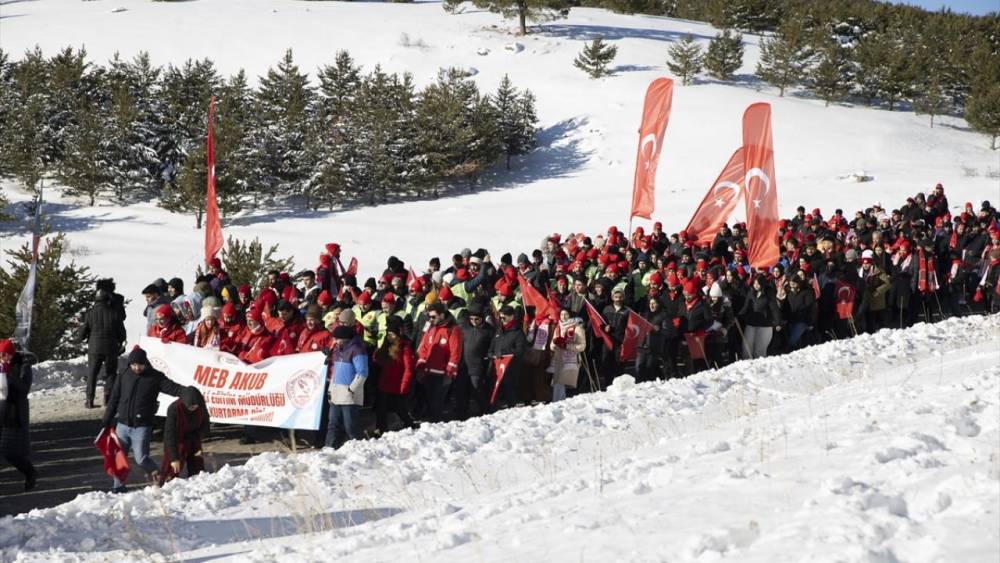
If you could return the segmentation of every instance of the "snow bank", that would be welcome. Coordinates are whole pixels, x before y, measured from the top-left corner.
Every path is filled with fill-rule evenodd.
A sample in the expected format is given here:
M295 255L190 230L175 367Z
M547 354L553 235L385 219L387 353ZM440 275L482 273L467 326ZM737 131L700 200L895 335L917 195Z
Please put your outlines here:
M124 495L92 492L64 505L0 520L0 558L29 560L68 556L98 559L180 553L186 558L240 553L240 560L324 560L340 556L369 560L425 554L493 560L547 557L576 558L582 545L588 557L691 560L737 554L744 560L774 560L775 554L800 553L805 560L840 552L847 561L871 558L922 560L962 551L973 559L997 548L998 457L998 317L959 319L825 344L784 356L739 363L677 381L635 384L619 378L610 392L580 396L554 405L510 410L461 423L436 424L330 450L297 455L263 454L238 467Z

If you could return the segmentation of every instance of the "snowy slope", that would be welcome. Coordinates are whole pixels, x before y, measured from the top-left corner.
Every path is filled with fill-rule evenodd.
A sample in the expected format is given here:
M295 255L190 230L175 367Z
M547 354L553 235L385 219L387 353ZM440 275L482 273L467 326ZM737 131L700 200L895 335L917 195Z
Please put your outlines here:
M583 396L553 405L510 410L464 423L437 424L331 450L299 455L264 454L239 467L121 496L92 492L64 505L0 520L0 560L148 560L159 554L190 560L228 556L232 561L409 560L578 560L709 561L725 557L742 561L994 561L1000 547L1000 316L948 321L813 347L783 357L743 362L681 380L636 386L623 376L607 393Z
M284 254L296 256L298 267L314 267L323 243L336 240L359 259L363 276L376 273L391 253L420 267L432 256L447 256L464 246L489 248L497 256L505 251L530 251L546 233L580 231L595 234L613 224L626 225L642 96L651 79L664 75L667 46L689 30L704 44L715 32L705 24L654 17L618 15L599 10L574 9L569 19L552 23L528 37L513 37L498 15L471 9L460 15L447 15L436 2L409 4L264 0L173 2L51 1L6 3L0 9L0 46L15 55L38 44L48 55L67 45L85 46L93 61L106 61L116 51L127 57L146 49L157 64L178 63L190 57L211 57L226 75L244 67L252 77L262 74L291 46L302 69L310 71L333 60L336 50L347 48L368 69L380 62L387 71L412 72L418 83L427 83L443 65L476 68L479 86L491 91L505 73L537 94L542 146L509 173L499 170L496 188L475 194L460 192L446 199L319 213L291 209L263 210L224 223L225 233L280 244ZM946 118L932 130L923 116L857 107L823 107L822 102L792 94L782 98L752 80L758 37L746 36L747 50L739 83L722 84L707 80L677 88L658 178L658 204L655 216L672 232L682 227L740 139L740 118L746 105L759 100L772 103L781 212L790 214L797 205L852 211L880 200L889 207L941 180L954 206L1000 197L1000 183L985 176L1000 167L985 138L968 131L963 121ZM199 260L202 236L189 217L168 214L152 205L82 207L79 202L58 200L48 207L53 227L69 232L75 257L101 275L115 277L126 296L133 298L128 327L132 341L141 329L141 288L158 276L190 278ZM599 33L619 47L617 73L595 82L570 64L585 41ZM876 179L859 185L838 178L861 169ZM25 200L26 195L10 184L4 187L13 200ZM427 48L400 46L402 32ZM23 237L0 238L3 249L23 242ZM503 48L515 40L525 48L516 54ZM964 167L976 170L977 177L965 177Z

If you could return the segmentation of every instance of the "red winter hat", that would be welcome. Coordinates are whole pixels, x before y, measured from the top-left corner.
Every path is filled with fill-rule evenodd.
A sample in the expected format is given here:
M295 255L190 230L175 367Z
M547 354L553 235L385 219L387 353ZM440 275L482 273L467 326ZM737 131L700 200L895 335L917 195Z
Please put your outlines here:
M382 298L382 302L386 303L385 302L393 304L396 302L396 297L394 293L390 292L385 294Z
M502 278L495 283L495 288L500 295L504 297L508 298L513 296L513 290L509 282L504 278Z
M335 243L329 243L324 246L328 254L334 257L339 257L341 250L339 244Z
M616 263L612 263L607 265L606 269L606 273L618 273L618 264Z
M466 281L470 278L467 270L463 268L456 269L454 277L460 281Z
M330 255L325 253L320 255L319 262L320 260L320 267L325 268L329 268L331 264L332 259Z
M252 307L247 314L247 320L252 320L258 324L262 324L262 314L261 310L257 307Z
M812 212L812 215L816 217L820 217L822 215L821 212L819 208L815 208Z
M249 296L251 293L251 287L249 284L243 283L245 284L240 285L238 289L238 294L240 295L244 295Z
M155 311L156 318L157 317L173 318L173 312L169 304L161 304Z
M222 314L223 318L236 316L238 312L235 305L231 302L225 304L222 308Z
M683 293L687 294L696 295L700 294L700 288L698 283L694 280L688 280L683 286Z
M317 298L317 304L323 307L328 307L332 303L332 299L328 290L322 290Z
M649 278L649 282L651 286L659 286L662 282L662 275L658 272L653 272Z
M358 296L356 300L358 305L365 304L371 304L371 295L366 291L362 291Z
M261 303L270 306L275 304L277 300L277 297L274 291L269 289L262 292L258 299Z
M218 258L214 258L209 261L209 266L213 268L220 269L222 268L222 264L220 259Z
M585 262L587 259L587 252L585 251L581 251L576 254L575 259L576 262Z
M911 249L911 244L909 240L905 239L904 239L900 242L899 247L900 249L908 251Z
M441 289L438 294L438 299L444 302L450 301L453 297L453 293L448 285L443 285Z
M696 269L700 269L699 270L707 268L707 262L703 259L698 259L696 262Z
M662 222L658 221L654 223L654 229L657 230L661 230L662 228Z
M800 268L803 272L808 273L811 271L811 264L808 262L806 262L801 265L801 268Z
M618 232L618 230L616 226L613 226L609 227L607 232L611 234L617 234Z
M294 286L288 285L283 289L282 294L282 299L290 303L294 303L298 301L298 295L296 290Z
M680 284L680 280L675 273L671 272L667 277L667 285L671 287L676 286Z
M421 278L416 277L410 282L408 290L415 293L421 293L423 289L423 283Z
M0 342L0 354L15 355L16 351L15 345L11 339L2 339Z

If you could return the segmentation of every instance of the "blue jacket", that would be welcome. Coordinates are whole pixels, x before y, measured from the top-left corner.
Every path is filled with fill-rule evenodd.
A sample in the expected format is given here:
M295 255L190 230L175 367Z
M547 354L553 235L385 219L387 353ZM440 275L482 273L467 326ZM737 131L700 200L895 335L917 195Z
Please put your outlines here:
M368 375L368 358L365 350L359 339L355 338L344 347L335 346L331 353L331 359L333 363L331 384L329 394L330 403L340 405L362 405L364 401L364 382Z

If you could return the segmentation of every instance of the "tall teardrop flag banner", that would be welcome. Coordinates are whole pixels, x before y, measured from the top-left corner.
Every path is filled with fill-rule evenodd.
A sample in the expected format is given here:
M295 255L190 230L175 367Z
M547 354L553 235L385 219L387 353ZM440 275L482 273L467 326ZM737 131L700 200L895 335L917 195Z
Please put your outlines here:
M690 240L694 240L697 244L710 243L714 240L722 225L726 223L738 204L743 191L743 184L745 172L744 165L744 152L741 147L735 151L722 171L710 188L685 229Z
M665 78L658 78L649 85L645 97L639 136L630 219L637 216L650 220L654 208L655 176L662 147L665 130L670 116L672 102L673 80Z
M43 201L42 189L40 187L35 206L32 230L32 259L29 267L25 285L17 301L15 311L15 325L13 339L21 348L27 350L29 345L32 320L33 301L35 292L37 273L37 265L40 241L42 235L41 216Z
M779 260L778 227L779 222L776 181L774 168L770 105L766 103L756 103L749 106L743 115L743 144L745 175L744 179L747 226L749 238L748 261L752 267L771 267Z
M214 141L213 130L214 96L211 99L208 115L207 138L207 180L206 203L205 236L205 258L206 264L216 257L223 244L223 237L216 196L215 167Z

